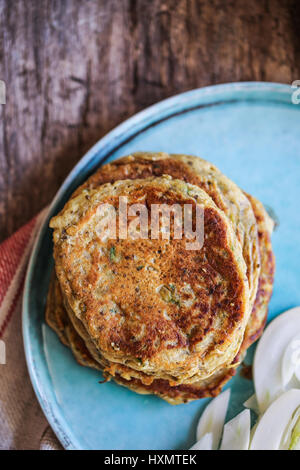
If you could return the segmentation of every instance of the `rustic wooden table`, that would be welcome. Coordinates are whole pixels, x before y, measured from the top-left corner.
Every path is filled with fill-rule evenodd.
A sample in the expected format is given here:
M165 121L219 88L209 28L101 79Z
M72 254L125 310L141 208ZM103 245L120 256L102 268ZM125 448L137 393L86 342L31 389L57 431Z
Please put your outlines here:
M258 80L290 83L300 77L300 2L277 0L226 1L216 0L56 0L0 0L0 79L5 81L7 90L6 105L0 105L0 241L11 234L50 201L67 174L88 148L113 127L136 112L168 96L194 88L217 83L237 81Z

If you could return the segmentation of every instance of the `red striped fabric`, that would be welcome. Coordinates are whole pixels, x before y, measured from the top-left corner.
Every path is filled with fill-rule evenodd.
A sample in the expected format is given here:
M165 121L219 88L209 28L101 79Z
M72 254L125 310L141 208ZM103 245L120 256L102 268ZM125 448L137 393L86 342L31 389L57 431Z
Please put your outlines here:
M0 362L0 449L41 449L45 450L60 449L61 447L48 424L34 394L27 371L24 353L21 330L22 320L21 322L22 308L21 301L26 270L36 233L45 215L45 210L19 230L15 234L0 245L0 341L4 346L5 356Z
M22 294L28 258L30 254L31 246L33 242L33 235L36 228L41 220L43 213L33 219L0 245L0 339L2 338L7 328Z

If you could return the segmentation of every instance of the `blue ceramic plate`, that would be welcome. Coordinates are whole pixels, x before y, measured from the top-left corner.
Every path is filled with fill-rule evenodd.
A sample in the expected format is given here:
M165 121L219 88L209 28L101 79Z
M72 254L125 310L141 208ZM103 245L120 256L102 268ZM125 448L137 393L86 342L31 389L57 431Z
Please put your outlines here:
M44 309L50 273L53 266L51 232L48 227L49 218L60 210L74 189L81 183L102 163L139 150L194 154L210 160L241 187L256 196L268 207L272 208L281 223L272 239L277 260L276 282L270 307L269 320L284 310L300 304L300 245L299 241L300 227L299 205L300 197L299 177L300 173L300 106L291 102L292 88L286 85L266 83L239 83L210 87L191 91L166 100L151 107L123 123L96 144L77 165L68 177L53 201L47 218L40 232L32 254L26 281L23 308L23 329L26 357L33 386L45 415L64 447L70 449L186 449L194 443L196 423L207 401L203 399L189 404L172 406L157 397L139 395L113 383L99 384L100 374L77 364L68 349L61 344L56 336L44 323ZM253 384L239 373L228 383L232 390L228 419L242 409L242 404L253 392ZM246 361L251 362L253 349L249 351Z

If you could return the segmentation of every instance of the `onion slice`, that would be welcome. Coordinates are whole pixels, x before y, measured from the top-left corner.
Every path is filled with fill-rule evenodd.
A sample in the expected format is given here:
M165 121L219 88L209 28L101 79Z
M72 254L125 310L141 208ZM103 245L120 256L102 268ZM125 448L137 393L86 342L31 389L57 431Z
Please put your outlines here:
M300 405L300 390L291 389L280 396L269 406L259 421L255 430L251 443L250 450L279 450L281 446L281 443L294 413Z
M230 389L228 389L222 393L212 400L205 409L200 418L197 428L197 441L199 441L205 434L210 433L212 434L213 443L212 444L212 449L215 450L218 448L221 437L222 431L224 424L230 397Z
M281 368L282 384L285 388L293 377L300 365L300 334L294 336L287 346L283 355L281 363Z
M243 404L244 407L249 409L256 413L258 416L259 414L259 409L257 399L255 394L254 394L250 396Z
M294 450L299 450L300 427L300 407L298 407L289 423L289 424L283 435L283 436L280 447L281 450L289 450L287 449Z
M212 450L213 442L213 437L212 433L207 433L197 442L189 449L192 450Z
M220 450L248 450L249 446L250 438L250 431L251 423L250 414L250 410L246 409L240 413L230 421L226 423L224 427L222 441L221 445Z
M290 364L292 356L287 348L293 341L296 335L300 335L300 307L296 307L280 315L272 321L265 331L259 342L255 353L253 371L255 389L260 411L262 414L274 400L287 389L293 386L286 383L291 374L292 364ZM282 366L282 359L285 355L284 364L286 365ZM283 367L286 368L286 372L282 373Z

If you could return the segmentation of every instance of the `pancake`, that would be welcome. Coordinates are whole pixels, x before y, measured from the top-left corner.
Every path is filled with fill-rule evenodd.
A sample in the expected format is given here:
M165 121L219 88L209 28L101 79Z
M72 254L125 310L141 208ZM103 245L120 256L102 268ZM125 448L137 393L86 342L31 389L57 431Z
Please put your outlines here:
M161 176L165 174L195 185L204 190L213 200L219 209L223 211L231 221L243 251L243 256L246 263L250 294L249 305L252 310L256 298L260 269L260 261L259 244L256 221L251 204L247 197L234 182L221 173L219 169L209 162L198 157L179 154L175 154L143 152L138 152L131 155L117 160L101 167L81 186L75 191L74 197L84 189L98 187L104 183L127 179L147 178L151 176Z
M275 269L275 259L271 242L271 235L275 224L264 208L263 204L256 198L248 194L247 196L251 203L257 221L259 242L261 265L261 270L256 298L251 314L251 320L249 321L246 329L243 347L246 349L262 334L267 318L269 302L271 298L273 289Z
M246 275L246 267L238 241L229 220L206 193L196 186L168 177L139 180L127 180L101 186L95 189L85 188L71 199L60 214L52 219L51 225L54 230L54 254L59 282L71 309L84 326L96 348L109 363L120 364L153 377L187 384L203 379L230 365L240 348L249 314L249 293ZM100 204L110 203L118 210L119 196L128 197L129 204L142 203L150 209L152 204L189 204L193 207L200 205L204 211L204 227L205 239L203 248L199 250L185 250L186 239L156 240L146 239L104 240L99 237L95 228L99 222L98 210Z
M246 195L250 200L259 230L259 247L261 255L261 271L258 290L251 316L247 325L246 333L241 348L231 364L227 367L222 368L206 379L202 379L191 383L176 385L176 381L157 378L147 375L141 371L129 368L123 364L110 362L102 356L91 341L85 328L73 313L71 308L67 308L68 314L64 311L59 325L66 324L66 314L71 325L72 337L71 349L80 364L102 369L107 380L113 377L116 382L140 393L153 393L173 404L181 403L208 396L215 396L221 388L235 373L235 368L244 355L247 347L261 334L266 318L268 304L272 291L274 272L274 257L271 246L270 237L272 229L272 222L266 213L261 203L251 196ZM170 164L170 157L178 178L186 179L190 176L187 166L183 172L182 164L194 166L189 160L196 157L174 156L171 157L165 154L135 154L134 157L126 157L110 165L106 165L99 170L82 186L74 193L73 198L84 188L96 188L104 182L130 177L146 177L152 174L164 173L163 169ZM235 224L240 224L234 210L230 207L227 188L226 193L227 209L225 204L225 211L235 225L236 234L242 242L241 234L247 232ZM211 191L216 203L224 209L224 200L218 195L218 191ZM197 159L206 164L204 171L208 185L212 184L209 173L210 163ZM47 304L51 304L51 297L53 290L50 286ZM70 326L65 326L65 336L69 336ZM59 318L61 311L60 306L55 317ZM149 160L155 168L148 168ZM159 159L159 167L155 166ZM245 245L242 250L245 254ZM60 293L60 302L63 297ZM58 331L62 334L61 327ZM176 157L179 160L175 164ZM217 185L221 185L220 180Z
M105 370L104 374L107 380L113 378L118 383L139 393L153 393L173 404L178 404L205 397L211 397L217 395L228 380L234 375L236 368L232 367L221 371L208 379L187 385L171 386L168 381L159 379L149 383L149 378L143 380L136 374L120 369L121 364L116 372L115 364L97 362L99 355L95 360L82 339L75 329L71 327L71 340L70 336L70 327L66 326L66 312L62 300L62 296L57 279L54 275L50 283L46 313L54 305L57 310L55 314L56 320L53 327L53 320L47 323L57 332L64 343L64 337L61 337L62 329L66 327L66 335L69 339L69 344L77 361L82 365L98 369ZM248 333L235 360L236 364L241 360L247 348L261 333L265 323L268 303L271 297L274 274L274 256L272 252L270 237L273 227L273 223L260 202L253 197L248 195L253 207L258 225L262 266L261 275L261 288L258 292L259 303L251 316L247 325ZM88 340L87 333L82 329L81 334L85 335L84 340ZM63 326L57 331L57 323ZM53 282L57 284L53 287ZM78 319L76 325L78 329Z

